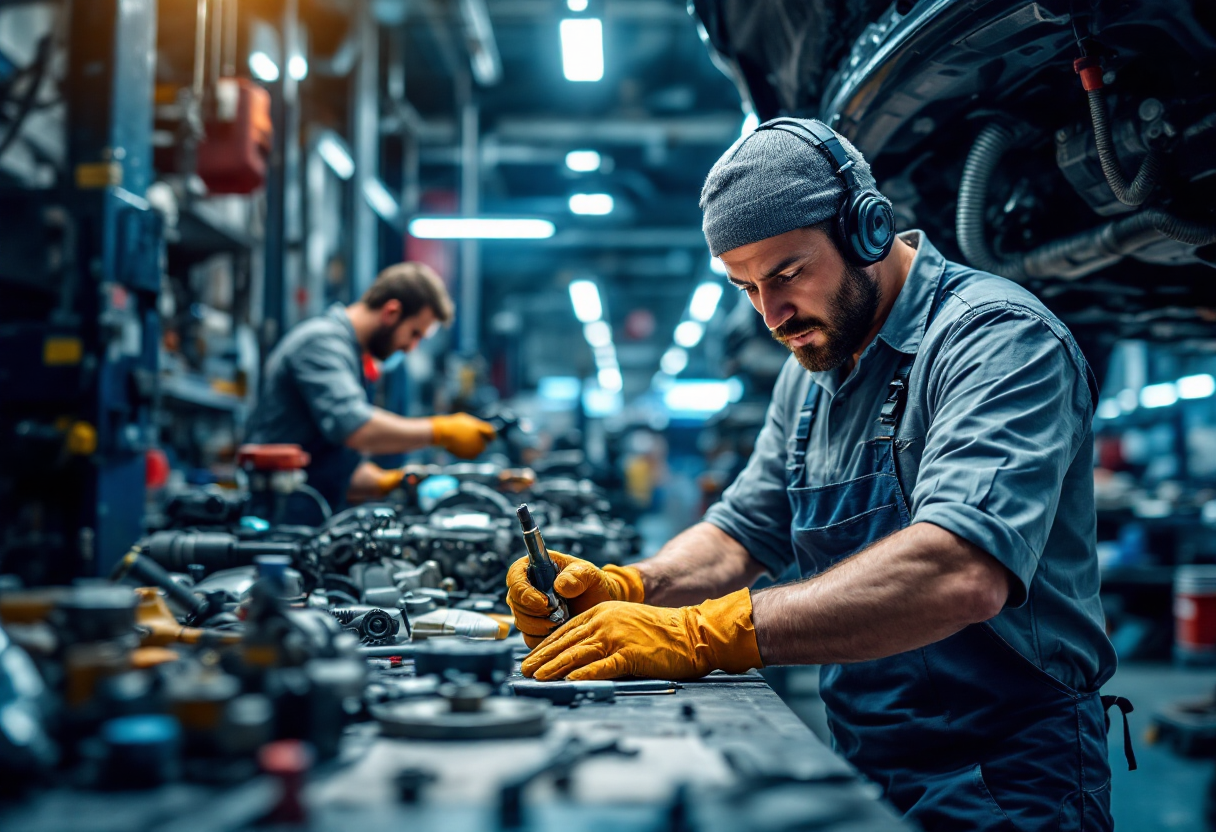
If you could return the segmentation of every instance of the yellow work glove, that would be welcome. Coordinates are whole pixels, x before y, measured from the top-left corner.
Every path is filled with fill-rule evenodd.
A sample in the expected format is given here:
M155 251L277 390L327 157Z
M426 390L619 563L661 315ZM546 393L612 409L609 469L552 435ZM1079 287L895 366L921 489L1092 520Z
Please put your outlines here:
M481 454L485 450L487 443L495 438L497 434L493 426L466 413L434 416L429 419L433 432L433 443L464 459L471 459Z
M387 495L395 489L400 486L405 476L405 469L391 469L384 470L376 477L376 485L381 495Z
M571 616L579 615L598 604L609 601L643 602L644 590L641 575L634 567L607 566L603 570L587 561L550 550L549 554L558 570L554 585L554 592L566 600ZM542 642L556 627L548 618L548 602L546 596L529 583L527 575L528 558L524 557L512 564L508 571L506 581L508 586L507 601L514 614L516 627L523 634L526 645L533 648Z
M690 607L668 608L611 601L599 604L570 621L536 648L521 665L522 674L544 681L565 678L572 681L610 679L625 676L675 680L699 678L717 669L737 674L762 665L754 629L750 591L746 589Z

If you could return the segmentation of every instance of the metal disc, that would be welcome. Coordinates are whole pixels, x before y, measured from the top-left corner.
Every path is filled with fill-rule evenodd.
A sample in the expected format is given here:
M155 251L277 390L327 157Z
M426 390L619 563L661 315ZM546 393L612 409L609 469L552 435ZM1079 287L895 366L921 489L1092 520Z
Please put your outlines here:
M453 711L447 699L439 698L389 703L372 707L370 712L379 721L382 735L420 739L498 739L536 736L544 733L547 722L548 704L542 701L517 699L510 697L489 697L483 701L480 710L464 712Z

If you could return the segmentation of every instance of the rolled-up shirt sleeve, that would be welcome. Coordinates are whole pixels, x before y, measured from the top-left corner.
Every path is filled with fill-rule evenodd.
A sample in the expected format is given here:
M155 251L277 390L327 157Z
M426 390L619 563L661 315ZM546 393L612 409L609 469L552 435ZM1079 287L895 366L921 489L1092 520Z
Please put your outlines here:
M327 440L338 445L344 444L347 438L372 417L372 407L361 383L357 365L352 364L351 346L337 336L321 336L311 340L306 347L298 350L287 359L296 384L308 406L314 423Z
M1023 605L1053 524L1065 475L1087 439L1093 410L1089 370L1074 346L1033 311L1012 303L995 303L974 309L960 320L930 365L926 398L930 419L917 479L911 498L912 522L928 522L952 532L986 551L1016 575L1018 586L1012 586L1008 606Z
M722 530L742 545L752 557L774 575L780 574L793 560L790 533L792 516L786 489L786 451L789 435L787 422L788 399L796 394L796 372L801 369L791 361L784 368L779 378L754 450L745 468L723 494L722 499L707 511L704 520Z

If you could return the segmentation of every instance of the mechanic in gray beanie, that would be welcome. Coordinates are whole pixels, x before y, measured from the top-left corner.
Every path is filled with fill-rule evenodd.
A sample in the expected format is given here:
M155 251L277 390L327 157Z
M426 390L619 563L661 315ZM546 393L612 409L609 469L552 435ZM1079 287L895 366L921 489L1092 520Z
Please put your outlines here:
M712 255L716 257L726 251L798 228L816 225L834 218L845 196L845 187L825 152L808 146L807 142L785 130L759 129L737 140L712 168L702 189L700 204L703 215L703 230ZM853 170L860 186L874 188L874 183L868 163L847 139L837 134L840 143L854 163Z

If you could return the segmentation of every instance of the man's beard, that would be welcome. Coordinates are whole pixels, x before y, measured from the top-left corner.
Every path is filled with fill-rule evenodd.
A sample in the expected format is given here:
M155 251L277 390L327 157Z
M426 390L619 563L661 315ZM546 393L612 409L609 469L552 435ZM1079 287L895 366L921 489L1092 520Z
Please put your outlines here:
M380 361L385 361L396 352L393 344L396 326L382 327L373 333L368 344L367 351L375 358Z
M773 337L789 349L804 368L812 373L838 369L856 352L873 324L880 298L880 290L876 282L860 268L846 262L840 287L834 297L826 320L813 317L792 318L770 332ZM823 334L825 343L821 346L805 345L791 348L787 340L816 328Z

